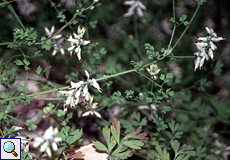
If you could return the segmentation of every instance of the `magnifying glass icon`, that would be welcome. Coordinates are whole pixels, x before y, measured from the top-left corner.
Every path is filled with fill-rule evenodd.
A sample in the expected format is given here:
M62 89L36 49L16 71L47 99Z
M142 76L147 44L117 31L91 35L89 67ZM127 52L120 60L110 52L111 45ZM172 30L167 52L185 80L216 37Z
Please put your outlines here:
M15 150L15 146L13 142L9 141L8 141L4 143L3 147L4 151L8 153L12 153L16 158L18 155L14 150Z

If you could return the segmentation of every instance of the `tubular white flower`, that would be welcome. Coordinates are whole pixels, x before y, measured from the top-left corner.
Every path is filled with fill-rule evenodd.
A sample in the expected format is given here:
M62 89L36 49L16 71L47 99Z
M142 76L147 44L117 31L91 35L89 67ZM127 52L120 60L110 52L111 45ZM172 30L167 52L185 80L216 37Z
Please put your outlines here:
M202 67L203 69L204 60L205 62L205 57L202 57L200 61L199 67L201 71Z
M213 28L208 28L206 24L205 28L207 32L207 36L205 37L197 37L198 40L200 40L200 42L196 41L195 44L199 52L195 52L194 55L198 58L195 61L195 72L198 68L198 65L201 70L203 67L203 66L205 59L208 60L209 60L209 56L213 61L214 59L214 52L218 49L214 42L218 42L222 40L225 40L225 37L220 37L214 32ZM208 51L208 55L207 56L206 51Z
M84 81L80 81L76 83L72 81L70 81L70 88L74 88L77 89L81 87L84 83Z
M201 57L197 57L197 59L195 59L195 66L194 71L197 71L200 64Z
M139 17L143 17L144 15L143 11L141 10L146 10L146 7L139 1L132 0L130 1L124 1L123 4L126 5L130 5L130 8L127 10L129 11L122 16L126 17L130 16L134 14L134 10L136 10Z
M63 34L58 34L52 37L51 37L54 33L55 27L53 24L50 30L45 26L44 28L45 32L45 33L48 37L49 39L50 37L49 41L51 41L51 44L54 45L54 49L52 53L52 56L55 56L57 52L61 52L62 55L64 55L64 50L61 45L61 43L62 43L64 39L62 35ZM59 46L61 47L56 47Z
M90 78L90 76L87 70L83 70L85 71L85 76L86 74L88 80Z
M211 31L206 24L205 28L207 32L207 33L211 35Z
M219 42L221 40L225 40L227 38L223 37L212 37L211 40L215 42Z
M55 28L55 27L53 24L50 31L45 25L44 29L47 36L50 37L53 35ZM56 35L51 38L53 39L58 39L62 37L62 35L60 34L58 35Z
M88 90L88 86L86 85L83 90L83 96L82 94L83 99L87 102L89 102L89 99L90 95Z
M201 49L205 47L208 46L208 43L204 42L201 42L195 41L195 44L198 50L203 50Z
M16 132L20 130L25 129L25 127L13 126L9 129L12 130L14 132Z
M201 51L200 56L203 57L204 56L207 61L209 61L209 57L208 56L206 53L205 48L202 48Z
M214 57L213 50L210 48L209 47L208 53L210 57L213 61L215 60Z
M102 90L97 82L93 77L91 80L88 81L92 83L91 84L94 88L98 89L99 92L102 92Z
M206 37L197 37L197 40L205 41L205 42L209 39Z
M217 46L211 41L209 43L211 48L213 51L217 50Z
M68 95L68 96L73 94L74 92L74 90L63 91L59 90L57 91L63 95Z
M198 57L200 54L200 52L195 52L194 55L196 57Z

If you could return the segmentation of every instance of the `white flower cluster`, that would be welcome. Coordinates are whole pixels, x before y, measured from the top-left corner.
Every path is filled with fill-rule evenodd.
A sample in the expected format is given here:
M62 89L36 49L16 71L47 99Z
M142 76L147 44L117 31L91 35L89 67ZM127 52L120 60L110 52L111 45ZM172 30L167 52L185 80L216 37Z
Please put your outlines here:
M142 9L145 10L147 9L146 6L144 6L139 0L135 1L137 0L132 0L128 1L124 1L124 3L122 4L126 5L130 5L130 8L127 10L129 11L122 16L127 17L132 15L135 13L135 9L136 10L139 17L144 17L144 13L143 13Z
M70 33L69 39L67 36L66 40L69 41L71 46L67 49L70 53L70 55L71 57L74 52L78 55L77 56L79 61L83 60L81 58L81 45L87 45L93 41L89 40L86 40L82 39L83 36L86 30L86 29L87 28L83 27L78 26L78 34L75 33L77 32L73 32L74 39Z
M225 40L225 37L220 37L214 32L213 28L208 28L206 25L205 28L207 32L207 36L205 37L197 37L197 40L199 40L199 41L195 41L195 44L197 48L199 51L194 53L194 54L196 58L195 62L195 66L194 71L197 71L199 66L199 69L202 69L205 59L208 61L209 61L209 56L213 61L214 59L214 53L217 49L217 46L213 43L215 42L219 42L221 40Z
M84 81L80 81L76 83L72 81L70 81L70 89L66 91L61 91L59 90L58 92L65 96L66 96L65 104L64 105L64 110L66 114L69 107L73 109L76 108L79 103L81 103L85 104L86 108L89 109L95 109L97 105L97 103L92 103L93 99L88 90L88 84L89 84L95 88L100 92L102 92L102 90L97 82L94 78L90 79L90 75L89 75L88 71L85 70L85 73L87 77L87 82L89 83L84 83ZM93 113L94 112L89 112L89 114L85 114L84 116L88 115ZM95 115L99 117L101 117L96 114Z
M51 37L54 33L55 27L53 24L50 31L46 26L44 28L45 32L49 39L50 36L51 38L49 40L52 45L54 45L54 49L52 53L52 56L55 56L57 52L59 52L63 55L65 54L64 49L62 47L61 43L62 43L64 39L62 35L60 34L54 35L56 36Z

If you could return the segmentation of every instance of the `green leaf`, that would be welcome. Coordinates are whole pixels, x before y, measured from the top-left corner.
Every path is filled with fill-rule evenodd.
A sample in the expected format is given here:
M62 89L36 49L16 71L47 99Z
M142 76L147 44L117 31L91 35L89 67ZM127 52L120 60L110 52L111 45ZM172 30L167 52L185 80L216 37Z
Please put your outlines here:
M160 79L164 81L165 79L165 75L161 74Z
M17 66L19 66L24 65L22 61L17 59L13 62L15 62Z
M140 113L138 112L134 112L133 116L135 117L138 122L140 122Z
M180 144L176 139L175 141L171 140L171 145L175 153L175 155L177 155L180 145Z
M187 15L183 14L179 19L182 23L183 22L186 20L187 16Z
M42 69L39 65L36 70L36 72L39 76L40 74L42 70Z
M167 113L165 112L171 111L171 107L169 106L164 106L162 107L162 111L165 115Z
M156 155L157 158L160 158L164 160L170 160L169 154L165 148L162 150L162 149L159 145L158 143L156 146L157 147L155 147L157 152Z
M117 118L113 118L111 128L112 135L113 135L119 146L120 140L120 122L115 119Z
M36 124L35 126L31 120L27 120L26 123L27 127L28 125L28 130L30 131L36 129L37 128Z
M170 79L173 78L173 73L167 73L166 75L166 79Z
M206 151L206 147L202 148L203 147L199 146L196 151L196 156L202 158L206 157L207 154L205 153Z
M62 109L58 109L57 111L57 115L58 117L62 117L66 114L65 113Z
M128 151L124 151L128 148L124 146L120 147L119 147L115 150L114 151L112 154L112 156L119 157L117 158L123 159L127 159L127 158L132 156L133 155L132 151L126 150Z
M25 87L21 85L18 85L17 88L18 91L28 93L29 90Z
M214 68L213 74L214 73L216 75L220 75L222 71L222 67L224 66L224 62L223 64L221 60L218 60Z
M98 141L93 141L94 146L95 144L96 149L100 150L101 151L108 151L107 147L105 145Z
M101 49L100 47L99 53L103 55L104 55L108 52L107 51L103 46Z
M24 64L27 66L31 63L25 59L23 59Z
M107 145L110 143L110 128L107 127L109 126L107 126L103 127L103 130L102 130L104 138L105 138Z
M148 133L143 132L145 133L138 134L140 131L142 127L143 126L140 126L133 131L125 136L122 141L125 141L129 139L130 138L142 140L142 141L150 139L147 137L146 138L147 134Z
M141 149L141 148L144 144L142 141L138 140L128 140L130 141L125 141L123 144L133 149Z
M168 125L169 127L172 131L172 133L174 133L178 130L179 126L178 122L177 124L173 119Z

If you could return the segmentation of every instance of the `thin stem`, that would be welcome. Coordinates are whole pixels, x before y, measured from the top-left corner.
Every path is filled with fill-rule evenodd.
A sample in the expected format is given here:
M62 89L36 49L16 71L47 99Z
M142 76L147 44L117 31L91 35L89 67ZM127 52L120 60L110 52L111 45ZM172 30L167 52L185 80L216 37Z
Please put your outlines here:
M53 37L59 33L65 28L73 22L79 14L80 13L76 12L70 21L63 26L56 32L51 36L44 40L45 41L46 41ZM81 11L81 13L82 13L87 10L91 8L95 3L94 1L90 6ZM41 43L37 43L35 44L39 44Z
M188 58L194 58L194 56L173 56L173 58L177 58L178 59L183 58L181 59Z
M168 47L168 48L172 46L171 45L174 35L176 27L176 24L174 22L174 26L172 34L170 40ZM174 0L173 1L173 15L175 21L175 5Z
M135 72L141 75L152 82L159 87L162 87L160 85L148 77L141 73L137 71Z
M14 120L19 122L27 126L28 125L24 122L14 117L7 114L5 115L12 119L14 119ZM36 136L42 137L37 133L39 132L36 132L33 128L33 132L36 134L38 135Z
M114 74L115 75L110 75L106 76L96 79L96 81L101 81L107 79L116 77L122 75L127 74L133 72L137 71L135 70L137 69L132 69L127 71L126 71ZM57 88L59 89L54 89L46 91L45 91L38 93L27 95L25 96L29 97L33 97L34 96L47 94L53 92L55 92L59 90L64 90L69 88L69 86L64 86L66 87ZM0 103L2 103L6 101L14 100L20 98L22 98L22 96L17 96L19 97L13 97L2 100L0 100ZM85 82L84 84L88 83L89 82Z
M65 98L44 98L32 97L32 99L43 100L63 100Z
M174 49L180 41L190 26L192 22L195 17L195 16L197 13L200 7L200 5L198 5L198 6L195 11L195 12L192 17L188 25L183 32L177 41L172 48L173 51Z
M129 73L137 71L135 70L137 69L132 69L130 70L129 70L118 73L112 75L104 76L100 78L96 79L96 81L99 81L111 78L115 77Z

